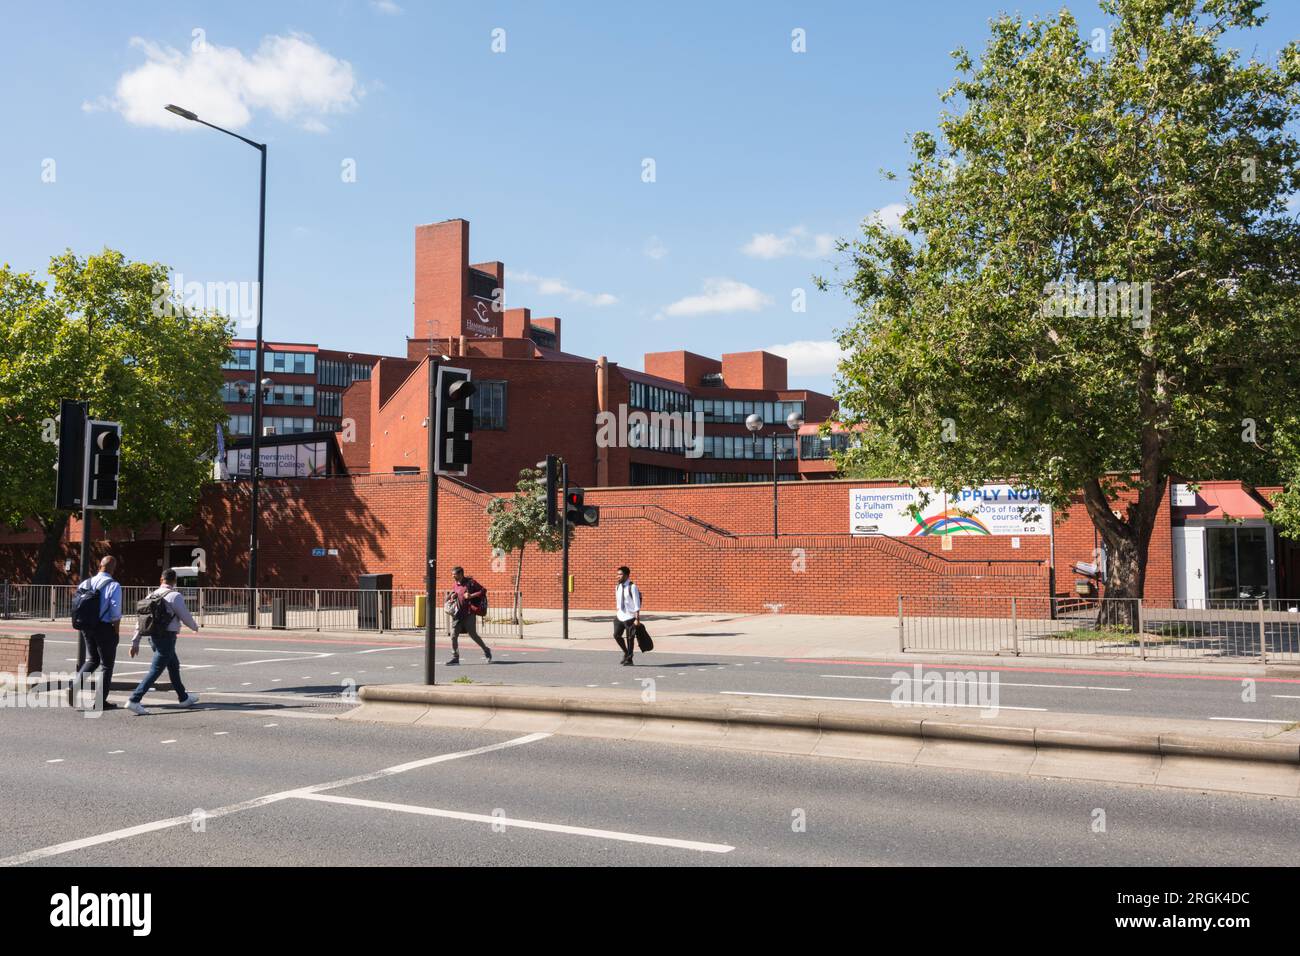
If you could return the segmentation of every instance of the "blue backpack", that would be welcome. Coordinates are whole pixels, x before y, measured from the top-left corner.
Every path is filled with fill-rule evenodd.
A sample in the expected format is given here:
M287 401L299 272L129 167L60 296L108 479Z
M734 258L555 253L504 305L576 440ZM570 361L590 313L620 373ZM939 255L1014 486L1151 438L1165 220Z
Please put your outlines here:
M101 606L102 586L86 588L89 578L75 593L71 604L72 618L72 624L75 629L82 631L92 630L99 623L101 615Z

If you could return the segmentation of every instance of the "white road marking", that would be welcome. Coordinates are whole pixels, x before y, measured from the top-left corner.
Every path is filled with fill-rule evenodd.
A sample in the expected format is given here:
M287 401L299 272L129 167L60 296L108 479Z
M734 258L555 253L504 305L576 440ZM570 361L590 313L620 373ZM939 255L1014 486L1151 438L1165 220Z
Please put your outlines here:
M889 703L896 704L897 702L890 699L861 698L771 693L727 691L721 691L724 695L768 697L798 699ZM957 707L965 707L986 710L1012 710L1046 712L1048 708L1001 705L959 704L946 703L922 703L903 705L898 706Z
M114 751L107 752L111 755L120 754L126 752L123 750L116 750Z
M332 702L336 701L353 702L349 699L345 699L341 694L335 695L311 695L298 693L291 691L270 693L248 692L210 692L208 696L219 697L229 697L284 701Z
M1007 682L999 679L998 686L1007 686L1036 688L1131 692L1131 688L1079 685L1040 684ZM897 682L894 677L872 676L867 675L823 674L822 678L857 679ZM916 679L912 674L905 679L910 683L915 683ZM957 680L944 679L939 683L959 683ZM924 681L930 683L928 678ZM968 683L961 680L960 683Z
M207 811L206 818L211 819L309 794L365 782L443 762L477 755L537 741L552 736L547 733L534 733L499 743L410 762L370 773L302 788L275 793ZM192 815L187 813L183 816L168 818L45 847L0 859L0 866L15 866L144 834L192 823Z
M1280 724L1285 725L1295 723L1295 721L1243 718L1221 717L1209 717L1210 720L1263 723L1270 724Z
M64 762L64 758L57 758L55 759L50 759L45 762L50 764Z
M332 656L332 652L318 652L286 650L276 647L254 647L252 648L204 648L205 651L236 653L259 653L272 652L312 657L313 656Z
M1274 694L1270 695L1276 698L1291 699L1300 699L1300 695L1292 695Z
M227 735L230 733L225 731L221 731L219 732L214 732L213 734L214 736Z
M178 741L175 739L167 739L160 742L163 744L172 744Z
M516 828L591 837L616 841L653 845L715 853L727 853L735 850L733 846L599 829L465 812L453 811L415 805L394 803L318 793L298 795L299 799L386 810Z
M367 654L398 650L416 649L417 645L406 645L404 646L398 646L374 648L352 652L356 654Z

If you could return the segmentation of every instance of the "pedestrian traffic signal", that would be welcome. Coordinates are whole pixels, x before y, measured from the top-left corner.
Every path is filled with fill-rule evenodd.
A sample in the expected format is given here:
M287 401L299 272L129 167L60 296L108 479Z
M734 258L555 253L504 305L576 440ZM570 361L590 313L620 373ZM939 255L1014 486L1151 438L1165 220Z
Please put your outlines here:
M475 390L468 370L437 366L437 378L435 471L440 474L464 476L472 461L471 434L473 430L473 413L468 403Z
M87 446L87 459L89 463L87 508L114 510L118 505L118 484L121 438L121 424L114 422L90 421L88 425Z
M599 521L599 507L584 505L584 489L569 489L566 498L566 520L570 526L596 526Z

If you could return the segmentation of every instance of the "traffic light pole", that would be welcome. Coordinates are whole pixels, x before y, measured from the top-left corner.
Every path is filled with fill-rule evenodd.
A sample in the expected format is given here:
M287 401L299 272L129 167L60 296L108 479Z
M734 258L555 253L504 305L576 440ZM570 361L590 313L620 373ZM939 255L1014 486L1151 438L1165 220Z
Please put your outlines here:
M561 510L562 556L562 636L566 641L569 637L569 532L567 516L568 508L568 494L569 488L567 470L567 461L561 461L561 477L564 506Z
M435 596L437 553L438 479L435 454L438 425L436 417L436 365L434 356L430 355L428 367L427 424L427 447L428 491L426 537L426 586L424 667L426 685L435 685L436 679L435 640Z
M80 560L78 586L89 576L89 508L91 458L89 412L87 403L83 420L83 465ZM78 632L78 647L77 670L80 671L85 662L87 653L86 638L82 632Z

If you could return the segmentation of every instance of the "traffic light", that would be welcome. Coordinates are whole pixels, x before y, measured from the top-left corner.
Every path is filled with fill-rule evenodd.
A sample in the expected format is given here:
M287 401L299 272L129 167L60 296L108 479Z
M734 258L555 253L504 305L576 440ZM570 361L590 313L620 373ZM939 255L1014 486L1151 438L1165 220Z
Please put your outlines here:
M559 522L559 517L556 496L559 478L559 460L557 455L547 455L544 463L538 463L543 466L545 473L546 519L548 526L555 527Z
M569 490L566 497L566 518L569 525L574 526L596 526L599 521L599 507L584 505L584 489L578 488Z
M85 433L87 414L87 403L64 399L60 405L56 491L56 509L80 510L85 487Z
M468 403L475 390L468 370L438 366L437 377L435 471L440 474L463 476L472 461L471 434L473 430L473 413Z
M114 422L90 421L88 425L87 446L87 457L89 468L87 483L88 489L87 508L110 510L116 509L118 504L118 484L121 437L121 424Z

